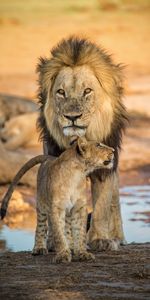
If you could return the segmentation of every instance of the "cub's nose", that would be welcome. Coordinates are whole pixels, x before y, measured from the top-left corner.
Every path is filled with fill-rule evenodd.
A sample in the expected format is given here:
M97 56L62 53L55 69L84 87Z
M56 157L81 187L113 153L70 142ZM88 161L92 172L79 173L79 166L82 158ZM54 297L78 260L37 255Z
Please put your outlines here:
M108 156L109 159L113 159L114 157L114 153L112 151Z
M107 157L107 160L104 161L104 165L108 166L106 165L108 165L113 161L114 157L114 153L110 153Z
M77 114L79 115L74 115L72 116L68 115L64 115L64 117L73 122L82 116L82 114Z
M6 141L8 140L4 137L1 137L1 141L4 143L8 142Z

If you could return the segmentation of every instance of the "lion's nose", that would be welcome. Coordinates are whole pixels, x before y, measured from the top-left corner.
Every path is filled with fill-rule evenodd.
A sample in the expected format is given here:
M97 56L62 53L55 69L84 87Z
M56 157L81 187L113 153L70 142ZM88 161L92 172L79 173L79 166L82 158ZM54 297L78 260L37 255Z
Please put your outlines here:
M72 121L73 122L82 116L82 114L78 114L80 115L69 116L71 115L64 115L64 117Z

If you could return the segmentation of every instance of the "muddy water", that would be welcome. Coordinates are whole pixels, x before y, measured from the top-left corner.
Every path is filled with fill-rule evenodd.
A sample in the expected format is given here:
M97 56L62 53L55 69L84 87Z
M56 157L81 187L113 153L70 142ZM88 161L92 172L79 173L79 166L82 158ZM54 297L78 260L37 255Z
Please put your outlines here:
M130 186L124 187L120 189L121 203L121 208L123 221L123 225L125 234L126 241L129 243L134 242L138 243L149 242L150 240L150 186ZM18 229L11 228L5 225L0 227L0 251L3 252L8 250L16 252L17 251L27 250L31 250L33 246L34 242L34 236L35 220L34 221L34 226L30 226L23 230L23 225L17 226ZM35 219L35 215L31 218Z

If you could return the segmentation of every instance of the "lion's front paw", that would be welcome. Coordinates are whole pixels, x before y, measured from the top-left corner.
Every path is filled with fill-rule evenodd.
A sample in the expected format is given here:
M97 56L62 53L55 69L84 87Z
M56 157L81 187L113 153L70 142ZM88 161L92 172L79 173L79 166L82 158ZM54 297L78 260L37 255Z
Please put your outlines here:
M53 261L55 263L62 263L60 262L64 263L71 262L72 258L71 253L69 250L63 250L65 251L58 252L54 258Z
M77 253L73 256L73 260L76 261L91 261L95 260L95 257L92 253L85 251Z
M33 256L38 255L42 255L47 254L47 249L43 247L44 248L35 248L37 247L33 248L32 253L32 255L35 255Z
M116 239L97 239L95 240L94 240L89 244L91 249L97 251L106 251L113 250L117 251L119 249L120 241Z

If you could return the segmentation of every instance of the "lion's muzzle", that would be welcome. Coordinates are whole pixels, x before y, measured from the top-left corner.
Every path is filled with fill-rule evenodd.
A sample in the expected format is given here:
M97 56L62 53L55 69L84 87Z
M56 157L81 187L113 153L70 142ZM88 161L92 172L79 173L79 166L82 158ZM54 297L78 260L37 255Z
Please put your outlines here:
M63 115L66 120L70 122L67 125L63 126L63 132L65 136L83 136L85 135L86 127L87 126L80 125L80 123L78 122L82 116L82 113L78 114L65 114Z
M74 123L74 121L75 121L83 115L81 114L77 114L79 115L64 115L65 119L66 118Z
M84 126L79 126L74 125L70 126L67 126L63 127L63 132L65 136L80 136L80 137L85 135L86 129L86 127Z

